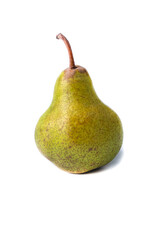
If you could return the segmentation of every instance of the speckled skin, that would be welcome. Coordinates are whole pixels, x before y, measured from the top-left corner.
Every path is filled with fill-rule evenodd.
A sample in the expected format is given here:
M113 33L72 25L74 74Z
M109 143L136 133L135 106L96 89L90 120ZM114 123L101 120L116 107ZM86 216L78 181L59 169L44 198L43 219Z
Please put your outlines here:
M116 113L100 101L95 92L90 78L86 70L80 66L75 69L67 69L63 71L57 80L55 86L53 100L47 111L42 115L37 124L35 132L35 139L37 146L43 155L45 156L55 164L62 169L72 173L83 173L100 167L106 164L112 160L120 150L122 144L123 134L121 122Z

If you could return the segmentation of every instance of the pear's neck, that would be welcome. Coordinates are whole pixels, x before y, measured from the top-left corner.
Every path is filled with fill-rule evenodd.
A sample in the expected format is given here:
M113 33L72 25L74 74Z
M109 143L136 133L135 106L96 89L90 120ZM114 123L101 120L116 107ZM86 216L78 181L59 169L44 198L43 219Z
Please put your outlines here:
M99 100L95 92L93 87L92 82L88 74L89 73L80 73L78 70L72 77L68 78L65 75L63 71L61 75L60 75L56 82L53 99L52 105L59 104L72 104L75 102L81 104L81 103L87 105L85 104L90 104Z

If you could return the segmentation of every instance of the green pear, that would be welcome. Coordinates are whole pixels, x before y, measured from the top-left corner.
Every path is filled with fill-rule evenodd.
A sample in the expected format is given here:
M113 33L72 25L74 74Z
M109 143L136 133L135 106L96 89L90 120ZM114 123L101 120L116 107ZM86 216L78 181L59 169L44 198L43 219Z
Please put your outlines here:
M103 166L112 161L121 148L123 137L123 133L121 121L116 113L102 102L98 97L93 87L91 79L86 69L80 66L75 65L71 47L67 39L62 34L58 34L57 38L63 40L67 48L69 54L70 66L60 74L56 82L54 90L53 101L45 113L40 117L35 130L35 140L38 148L42 154L60 168L72 173L84 173Z

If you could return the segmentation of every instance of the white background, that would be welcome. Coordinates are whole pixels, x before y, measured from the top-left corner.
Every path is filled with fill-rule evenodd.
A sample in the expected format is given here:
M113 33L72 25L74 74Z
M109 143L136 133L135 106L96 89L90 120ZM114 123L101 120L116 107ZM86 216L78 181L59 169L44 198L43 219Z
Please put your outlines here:
M111 240L160 239L160 150L160 44L160 2L153 0L115 1L90 1L84 0L78 1L68 0L42 1L38 0L16 1L0 0L0 7L0 133L0 239L5 240L33 240L90 239ZM119 154L111 163L99 170L86 174L70 174L59 169L53 164L42 156L35 145L34 136L35 126L39 118L51 103L55 81L60 73L68 66L68 57L66 48L62 41L56 40L56 36L61 31L69 40L72 46L76 63L85 67L88 71L91 77L96 91L101 100L117 112L123 124L124 134L123 146Z

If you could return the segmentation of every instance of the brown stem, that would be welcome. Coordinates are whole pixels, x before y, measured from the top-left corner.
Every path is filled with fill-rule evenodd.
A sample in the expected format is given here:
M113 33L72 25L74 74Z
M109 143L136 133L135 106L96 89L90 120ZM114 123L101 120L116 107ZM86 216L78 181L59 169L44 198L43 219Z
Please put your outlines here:
M62 39L64 42L67 48L69 56L69 68L74 69L72 68L76 68L73 56L72 50L69 42L63 34L59 33L56 37L58 39Z

